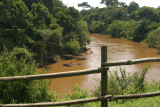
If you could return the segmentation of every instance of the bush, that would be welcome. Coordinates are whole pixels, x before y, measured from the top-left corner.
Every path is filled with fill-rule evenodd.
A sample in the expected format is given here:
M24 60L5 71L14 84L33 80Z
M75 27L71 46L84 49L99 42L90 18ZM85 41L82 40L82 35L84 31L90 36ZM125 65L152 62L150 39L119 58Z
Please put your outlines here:
M89 31L92 33L102 33L105 29L105 23L98 21L92 21L90 27Z
M160 28L157 29L152 31L148 33L147 38L145 40L149 47L156 47L156 45L160 44Z
M79 85L75 85L73 89L73 93L72 94L68 94L65 98L67 100L73 100L87 98L89 96L88 93L87 89L85 89L81 90ZM86 105L84 104L75 104L77 105L73 105L73 107L81 107ZM72 106L71 105L71 107L72 107Z
M107 33L113 37L118 38L120 38L124 36L120 35L123 30L124 22L125 21L116 21L118 20L114 21L110 24L107 26Z
M26 48L23 48L15 47L12 52L13 55L16 56L17 59L20 59L21 57L26 58L30 60L31 60L33 55L32 56L32 52L31 54Z
M117 21L114 21L110 24L108 25L107 30L107 34L109 34L113 37L118 38L125 38L129 40L133 40L135 37L135 30L137 26L138 22L134 21L135 20L127 21L121 21L115 20Z
M50 92L48 91L49 81L41 80L25 80L21 81L17 81L5 82L0 82L0 103L6 104L6 103L10 104L15 103L31 103L49 101L56 101L56 97L54 92ZM37 73L37 68L33 62L27 63L27 58L25 58L21 57L18 61L17 59L12 52L10 54L5 48L5 51L1 52L0 57L0 77L20 76L25 75L33 75Z
M150 66L145 67L141 72L136 72L132 75L128 74L128 76L125 69L121 69L120 67L120 77L117 70L110 72L112 71L109 71L108 82L108 95L117 95L134 94L143 92L147 89L145 88L148 87L145 81L144 82L145 74L146 74L149 67ZM98 87L96 87L95 91L92 91L93 96L100 96L101 94L101 85L100 83Z
M74 40L69 40L71 41L67 42L66 48L68 49L66 50L70 50L69 53L73 53L71 54L76 53L80 50L80 45L78 41Z

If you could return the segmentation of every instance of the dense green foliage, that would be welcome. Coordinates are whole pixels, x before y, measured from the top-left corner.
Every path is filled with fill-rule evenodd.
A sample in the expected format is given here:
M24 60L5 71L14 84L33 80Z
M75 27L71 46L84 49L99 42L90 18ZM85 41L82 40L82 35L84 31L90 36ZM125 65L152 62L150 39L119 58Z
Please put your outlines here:
M33 57L31 58L36 59L36 61L42 64L44 64L49 61L54 62L54 57L58 55L60 56L63 54L75 54L79 52L83 48L85 48L86 44L86 43L90 41L90 39L88 35L88 28L86 23L82 18L78 10L77 10L73 7L66 7L61 1L57 0L47 0L47 2L44 0L35 0L31 1L25 0L2 0L0 3L0 52L4 49L1 47L6 46L10 52L12 49L13 51L14 47L25 48L31 51ZM73 47L74 42L76 45ZM53 58L52 60L50 59Z
M156 45L151 39L151 34L150 32L152 32L152 36L154 31L154 30L159 29L160 13L160 9L158 8L146 7L146 6L139 8L139 4L133 1L128 5L122 2L120 2L117 0L102 0L101 4L102 3L106 4L106 7L104 8L97 8L99 7L88 9L90 10L83 10L80 12L83 17L84 20L87 21L90 33L98 33L102 34L111 35L112 37L121 38L125 38L134 41L138 42L147 41L146 43L150 43L149 46L152 47L158 46L158 45L160 41L155 34L152 38L158 39L156 41Z
M160 28L157 29L152 31L148 33L148 35L146 39L146 41L149 47L154 47L159 44L160 44Z
M25 81L20 81L4 82L0 82L0 102L1 104L20 103L31 103L49 101L56 101L57 98L54 93L50 91L50 92L48 91L49 81L48 82L44 80L35 80L37 81L29 80L23 80ZM5 49L0 55L0 77L14 76L29 75L35 75L37 71L37 68L32 61L31 62L28 58L29 55L27 50L23 49L15 48L14 51L10 52L10 53ZM20 58L16 57L21 54L23 54L23 57L18 57Z

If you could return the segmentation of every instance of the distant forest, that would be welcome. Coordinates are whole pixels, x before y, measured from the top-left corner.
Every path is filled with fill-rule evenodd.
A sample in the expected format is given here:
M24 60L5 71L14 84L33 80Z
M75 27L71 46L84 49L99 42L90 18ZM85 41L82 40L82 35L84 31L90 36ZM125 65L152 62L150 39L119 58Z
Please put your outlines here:
M133 1L128 5L126 3L122 2L118 2L118 0L103 0L100 2L106 5L106 7L104 8L97 8L99 7L94 8L87 3L82 3L77 6L80 6L85 8L80 12L83 17L84 20L87 21L89 29L89 32L94 33L98 33L108 35L110 35L115 38L126 38L126 39L138 42L142 42L147 43L149 47L158 47L156 46L160 44L160 7L156 8L150 7L145 6L140 8L138 3L137 3ZM88 10L83 10L86 8L91 8Z
M0 0L0 52L6 47L9 51L13 51L17 57L22 56L35 60L41 64L45 64L49 62L55 62L59 59L61 55L66 54L76 54L86 49L86 42L90 42L90 39L88 35L88 29L87 24L82 18L78 10L73 7L68 7L61 2L63 1L57 0Z

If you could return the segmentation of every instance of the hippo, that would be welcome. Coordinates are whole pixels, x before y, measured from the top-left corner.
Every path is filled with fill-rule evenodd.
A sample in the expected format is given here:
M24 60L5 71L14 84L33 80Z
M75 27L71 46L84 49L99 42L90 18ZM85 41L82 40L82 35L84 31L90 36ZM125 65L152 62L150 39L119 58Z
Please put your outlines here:
M88 58L82 57L78 57L77 60L86 60Z
M72 65L70 64L63 64L63 66L72 67Z
M77 65L82 65L82 63L78 63Z

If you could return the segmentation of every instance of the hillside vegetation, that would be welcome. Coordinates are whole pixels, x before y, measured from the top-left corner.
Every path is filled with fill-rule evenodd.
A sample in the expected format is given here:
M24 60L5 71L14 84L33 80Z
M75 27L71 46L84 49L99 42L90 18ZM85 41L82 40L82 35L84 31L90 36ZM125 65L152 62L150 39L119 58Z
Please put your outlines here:
M80 52L80 50L84 50L86 47L86 43L90 41L90 39L88 35L88 29L87 24L82 18L78 10L77 10L73 7L66 7L61 1L57 0L46 0L48 1L42 0L1 0L0 3L0 51L2 51L5 45L10 52L16 48L20 48L17 50L17 54L23 49L32 54L31 57L39 63L43 65L47 63L48 62L54 62L57 55L60 56L63 54L76 54Z

